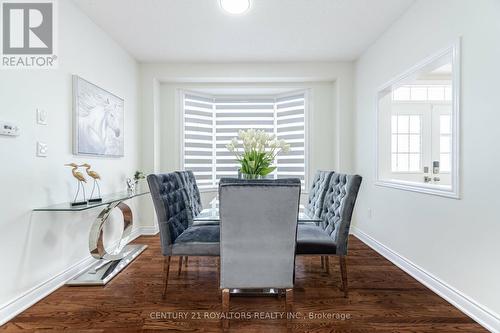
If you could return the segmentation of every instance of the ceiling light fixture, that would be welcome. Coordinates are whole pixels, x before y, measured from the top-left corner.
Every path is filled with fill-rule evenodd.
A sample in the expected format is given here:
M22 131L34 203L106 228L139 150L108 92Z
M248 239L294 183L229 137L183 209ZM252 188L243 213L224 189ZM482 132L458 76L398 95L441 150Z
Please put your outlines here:
M220 4L221 6L227 13L235 15L239 15L243 14L249 10L250 6L250 0L220 0Z

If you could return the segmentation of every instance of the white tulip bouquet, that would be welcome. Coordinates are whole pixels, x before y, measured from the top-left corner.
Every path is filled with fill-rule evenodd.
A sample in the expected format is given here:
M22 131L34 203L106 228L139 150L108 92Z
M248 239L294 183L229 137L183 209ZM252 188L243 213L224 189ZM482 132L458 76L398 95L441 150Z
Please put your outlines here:
M250 129L246 131L240 130L238 133L238 138L234 138L225 146L229 151L235 154L237 160L241 165L240 171L249 178L256 178L265 176L274 171L276 167L271 165L274 161L276 157L280 152L287 153L291 147L283 140L278 140L274 134L269 134L262 130Z

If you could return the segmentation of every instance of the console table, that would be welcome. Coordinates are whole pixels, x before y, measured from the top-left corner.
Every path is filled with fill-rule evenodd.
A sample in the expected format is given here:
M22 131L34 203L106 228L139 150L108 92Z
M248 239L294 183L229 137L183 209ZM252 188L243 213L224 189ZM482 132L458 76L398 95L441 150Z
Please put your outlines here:
M104 196L101 202L96 202L81 206L71 206L70 202L34 209L33 211L42 212L79 212L99 207L104 207L92 225L89 234L89 249L91 256L99 260L89 268L67 283L69 285L104 285L114 277L137 257L141 253L147 248L147 245L135 244L128 244L133 225L133 218L131 209L124 201L150 193L148 192L131 193L125 192L120 192ZM104 246L103 235L103 227L107 222L111 211L117 207L123 213L123 230L121 238L116 246L113 250L107 251Z

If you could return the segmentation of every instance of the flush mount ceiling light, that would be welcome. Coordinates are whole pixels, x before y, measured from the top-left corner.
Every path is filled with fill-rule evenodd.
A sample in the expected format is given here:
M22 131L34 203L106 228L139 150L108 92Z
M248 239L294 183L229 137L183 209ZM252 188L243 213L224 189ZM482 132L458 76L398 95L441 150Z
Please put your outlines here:
M230 14L237 15L243 14L249 10L250 6L250 0L220 0L220 4L222 8L223 9L228 13Z

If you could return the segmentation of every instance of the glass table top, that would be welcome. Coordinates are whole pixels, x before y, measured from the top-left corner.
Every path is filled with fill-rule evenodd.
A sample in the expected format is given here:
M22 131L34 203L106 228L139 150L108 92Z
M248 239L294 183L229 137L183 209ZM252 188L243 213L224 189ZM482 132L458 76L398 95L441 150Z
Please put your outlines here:
M32 211L81 211L90 209L101 206L107 205L114 202L127 200L136 197L144 195L150 192L144 192L130 193L125 191L123 192L119 192L106 195L102 196L102 201L98 202L87 203L86 205L71 206L71 202L67 202L34 209Z
M194 222L218 222L220 221L218 208L206 208L208 209L204 209L195 217L194 218ZM298 221L300 223L317 222L321 222L321 219L317 218L310 217L302 212L299 212Z

